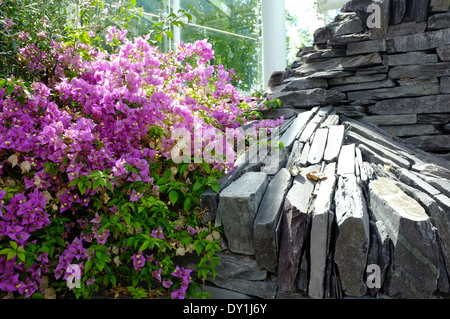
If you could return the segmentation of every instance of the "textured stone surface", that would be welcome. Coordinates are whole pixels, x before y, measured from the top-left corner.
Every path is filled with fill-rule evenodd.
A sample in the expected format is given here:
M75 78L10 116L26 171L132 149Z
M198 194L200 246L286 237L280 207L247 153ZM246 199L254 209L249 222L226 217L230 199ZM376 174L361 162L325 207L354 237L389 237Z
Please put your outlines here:
M347 145L343 145L340 152L338 159L337 174L339 175L350 174L354 174L355 172L355 144L351 144Z
M392 79L412 78L423 77L437 77L450 76L450 63L446 62L442 62L440 63L433 63L414 65L401 66L397 66L391 69L388 76Z
M342 57L346 55L346 51L342 49L324 49L326 50L318 51L314 51L302 56L302 60L306 62L312 62L315 60L319 60L323 59L330 58Z
M409 52L409 53L390 55L386 55L386 61L389 66L407 65L411 64L438 63L438 58L436 54L428 54L424 52Z
M416 125L380 125L380 129L381 128L389 134L395 136L404 137L408 137L422 135L437 135L442 134L435 125L421 124Z
M379 25L379 27L371 28L370 30L370 34L372 39L381 38L386 35L388 28L390 24L391 12L391 1L393 0L373 0L373 4L380 14L377 17Z
M292 150L290 154L287 162L287 166L286 166L292 176L296 176L300 173L302 164L301 161L302 153L304 146L304 144L297 140L294 143Z
M345 133L345 125L334 125L329 127L329 131L328 138L326 146L324 153L324 160L328 163L337 160L342 146Z
M397 82L400 86L404 87L405 86L417 85L424 84L435 84L439 83L439 79L436 77L425 77L423 78L412 78L398 79Z
M387 50L386 41L385 39L375 39L377 40L372 40L360 42L356 42L350 43L347 46L347 55L354 55L371 53L376 52L382 52Z
M450 180L443 178L429 178L430 177L426 178L426 180L430 185L437 189L442 193L450 197Z
M257 262L259 266L264 268L273 273L276 272L278 260L279 240L279 235L276 228L280 219L284 203L284 199L291 186L291 175L287 169L282 168L275 176L268 186L262 199L254 223L254 234L255 256Z
M432 16L428 18L428 29L431 30L450 28L450 12L446 12L444 13L440 13L433 15Z
M380 125L397 125L412 124L416 124L418 120L417 114L404 114L402 115L379 115L365 116L361 118L361 122L362 121L373 124Z
M430 0L408 0L407 2L406 11L406 15L413 21L419 22L423 22L427 21L428 15L428 11L430 4Z
M395 173L399 180L400 181L406 184L422 191L432 196L438 195L441 192L435 188L426 182L426 181L415 174L410 172L410 171L403 168L399 168L401 169L396 170Z
M438 135L434 136L418 136L405 138L405 141L423 150L444 151L450 151L450 135Z
M366 265L370 239L369 219L366 201L362 191L358 184L355 175L348 175L339 177L335 198L336 212L336 219L338 231L336 242L334 258L338 268L343 291L345 295L357 297L363 296L366 292L367 288L365 280Z
M415 114L438 113L450 113L450 95L433 95L424 97L408 98L387 100L381 101L372 106L368 106L368 113L375 114L381 115L386 114L394 115L399 114Z
M328 134L328 128L321 128L316 130L313 141L311 145L310 151L308 157L308 164L311 165L317 164L321 162L323 158L324 153L327 142Z
M415 85L403 87L398 87L384 88L369 90L349 92L347 94L349 100L355 100L374 99L378 100L389 99L404 97L417 97L427 95L435 95L440 93L440 85L436 83L437 84L431 84Z
M389 163L392 165L407 168L409 169L411 166L409 161L395 152L384 146L372 140L365 138L359 134L351 131L347 133L347 141L354 143L362 150L365 155L378 164ZM382 163L379 159L383 159Z
M322 71L314 73L308 76L308 78L313 79L334 79L338 77L346 77L354 75L354 73L349 71L332 70L330 71Z
M388 53L418 51L431 49L436 48L450 44L450 29L442 29L440 30L427 32L395 37L387 41L387 49Z
M450 94L450 77L443 77L442 79L441 77L440 88L440 92L443 94Z
M392 25L388 27L388 30L386 35L386 39L391 39L400 36L410 35L425 32L427 28L427 24L426 22L422 23L411 22L407 23L404 23L396 25Z
M353 76L343 77L339 77L332 79L328 80L329 85L334 87L335 86L351 84L357 84L363 82L374 82L383 80L387 79L387 74L385 73L375 73L377 74L365 75Z
M309 142L311 138L312 138L315 131L320 125L321 123L327 115L327 113L317 113L313 118L306 126L302 133L298 136L298 140L303 143ZM309 153L309 148L308 151Z
M262 269L255 260L243 255L235 254L219 254L220 265L216 269L216 278L233 278L246 280L251 281L266 280L268 275L266 270Z
M450 45L448 45L438 48L437 49L437 53L441 61L445 61L446 62L450 61Z
M281 292L291 292L296 291L297 277L302 251L306 248L305 244L308 232L308 216L310 213L309 209L311 194L314 189L314 183L306 177L307 173L320 170L320 166L313 166L304 169L295 179L293 185L286 196L283 216L281 226L281 236L279 257L278 264L278 286Z
M254 255L255 251L254 249L253 230L254 220L268 183L266 174L258 172L250 172L245 174L221 192L219 198L219 211L225 231L225 235L227 239L231 251L238 253L250 255Z
M406 11L407 0L391 0L391 11L390 24L392 25L396 25L401 23L402 22L405 15Z
M324 44L335 37L350 34L358 33L363 31L364 27L363 23L356 13L350 12L348 13L341 13L335 17L334 21L322 28L317 29L314 33L314 44Z
M251 281L240 279L233 279L227 278L225 279L217 278L212 281L215 285L223 288L256 297L264 299L275 299L277 292L277 282L257 281Z
M328 84L326 80L324 79L313 79L306 77L302 78L298 78L293 80L286 86L285 91L295 91L309 89L314 89L319 88L326 89L328 88Z
M386 290L390 295L402 298L430 298L437 287L439 256L436 234L429 217L418 203L398 188L393 182L386 178L380 178L369 183L371 209L376 219L383 221L393 244L393 259L389 274L389 280L386 286Z
M450 113L443 113L441 114L421 114L417 115L417 123L422 124L427 124L425 123L434 124L445 124L450 122Z
M323 298L325 293L325 280L327 259L329 252L330 235L332 222L334 217L334 213L331 209L334 195L336 179L336 162L326 165L324 172L326 179L318 183L316 189L318 186L317 197L314 203L314 207L312 212L310 238L310 277L308 289L308 296L315 299Z
M306 111L298 115L297 117L289 128L282 136L279 141L282 142L285 148L290 149L298 135L302 132L305 126L309 123L310 119L314 116L314 112L310 111Z
M447 0L431 0L430 2L430 6L431 12L441 12L448 11L450 7L450 2Z
M373 53L373 54L353 56L351 57L344 57L335 59L331 59L323 61L310 63L304 65L298 68L293 70L294 73L299 75L304 74L308 75L316 72L325 71L343 71L351 69L355 69L361 67L366 67L375 65L383 63L381 57L379 53Z
M353 84L335 87L333 89L337 91L344 92L358 91L363 90L367 90L385 88L391 88L395 86L395 84L392 80L388 79L383 81L369 82ZM364 94L363 95L359 95L365 97Z
M371 236L370 245L367 261L367 265L378 265L381 273L379 277L372 278L374 279L369 281L373 287L369 289L372 295L376 295L378 291L382 288L382 285L385 281L387 272L390 262L391 251L390 247L391 247L389 236L384 225L383 221L378 221L376 222L370 222L370 232ZM377 284L376 280L379 280L378 287Z
M273 96L281 100L284 107L301 108L309 108L314 106L318 106L333 105L344 99L345 95L338 91L326 90L317 88L315 89L311 89L288 92L284 92L275 94Z
M371 14L368 10L367 11L368 6L372 4L372 0L353 0L346 2L342 7L342 12L355 12L364 23L365 23Z

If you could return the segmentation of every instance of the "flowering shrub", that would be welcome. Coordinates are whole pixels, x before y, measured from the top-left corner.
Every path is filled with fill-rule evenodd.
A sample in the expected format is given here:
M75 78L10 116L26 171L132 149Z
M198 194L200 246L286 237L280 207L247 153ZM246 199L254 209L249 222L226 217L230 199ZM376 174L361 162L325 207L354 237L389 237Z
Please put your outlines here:
M136 296L144 296L156 291L174 298L183 298L191 296L199 285L191 276L192 271L174 264L173 257L196 252L201 258L197 271L200 278L205 279L209 272L214 276L220 230L200 222L199 195L209 187L217 190L216 179L233 167L233 162L224 162L225 155L213 162L198 161L173 162L172 152L178 137L171 134L179 127L192 132L191 148L194 154L196 147L206 148L211 140L194 141L195 132L206 132L212 128L224 132L228 128L236 128L258 114L258 101L243 97L230 83L234 73L221 66L209 64L214 55L211 45L205 40L180 45L176 51L163 53L149 44L148 37L138 37L131 41L126 38L127 30L110 27L106 37L110 50L106 51L85 41L66 43L53 41L49 51L42 50L21 33L18 37L19 51L25 69L36 74L45 71L46 82L37 81L27 84L15 79L0 80L0 251L0 290L25 297L42 296L46 292L40 287L43 276L49 277L57 291L71 289L77 298L87 298L100 289L123 284ZM74 276L80 280L80 287L66 284ZM262 123L262 127L278 125L283 121ZM148 287L148 293L140 294L136 287Z

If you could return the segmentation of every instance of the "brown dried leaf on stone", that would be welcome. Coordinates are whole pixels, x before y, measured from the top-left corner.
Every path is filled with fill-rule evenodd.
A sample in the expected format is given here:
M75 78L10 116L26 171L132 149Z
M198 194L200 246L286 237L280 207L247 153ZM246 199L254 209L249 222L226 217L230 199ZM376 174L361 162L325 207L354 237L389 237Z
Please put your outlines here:
M315 171L312 172L307 174L306 177L311 180L317 181L321 181L327 179L326 175L324 173L320 173Z

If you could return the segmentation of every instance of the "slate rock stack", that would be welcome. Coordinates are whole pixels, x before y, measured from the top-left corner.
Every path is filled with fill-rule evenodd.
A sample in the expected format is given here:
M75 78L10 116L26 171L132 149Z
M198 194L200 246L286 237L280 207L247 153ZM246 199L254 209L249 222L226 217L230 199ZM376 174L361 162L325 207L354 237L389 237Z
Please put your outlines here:
M449 2L444 0L354 0L348 2L333 22L314 33L314 47L304 47L298 54L299 59L289 69L275 73L270 83L273 95L281 99L284 107L301 109L319 105L335 105L337 113L378 125L389 134L402 138L421 149L450 157L450 19ZM377 5L380 10L372 11L369 5ZM380 19L380 24L376 24L374 19Z
M266 111L265 118L272 118L283 114L286 120L279 130L279 139L284 145L283 150L271 149L259 153L257 163L249 150L236 161L235 169L221 179L219 193L208 190L201 197L205 223L211 222L224 227L223 250L216 278L208 279L215 298L312 298L377 298L422 299L450 297L450 165L448 154L450 150L450 108L449 81L450 14L448 1L355 0L348 2L334 22L315 32L315 47L302 49L299 54L300 60L287 70L273 73L270 93L283 100L283 109ZM369 4L379 4L383 23L379 29L370 29L367 25Z

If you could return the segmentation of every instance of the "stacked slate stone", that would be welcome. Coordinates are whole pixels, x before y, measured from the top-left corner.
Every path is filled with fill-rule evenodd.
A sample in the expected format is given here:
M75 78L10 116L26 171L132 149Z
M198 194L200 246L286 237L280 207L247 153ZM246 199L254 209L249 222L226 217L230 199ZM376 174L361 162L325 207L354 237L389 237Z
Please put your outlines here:
M298 55L299 59L286 71L275 72L270 80L271 92L283 101L284 108L307 109L313 106L334 104L338 113L378 125L389 134L402 138L408 142L426 151L437 153L450 158L450 1L443 0L354 0L347 3L333 22L314 32L314 46L302 48ZM368 9L373 3L381 9L379 25L374 20L378 11L374 12Z
M225 263L217 269L217 276L209 282L224 289L257 298L441 298L450 295L449 275L450 271L450 162L440 157L421 150L387 133L374 125L337 114L333 106L324 106L298 113L286 114L288 126L282 129L280 140L285 146L278 159L278 168L264 156L256 165L247 152L238 160L235 170L221 179L220 193L209 191L200 196L203 207L206 212L204 223L211 221L224 227L224 249Z
M223 248L216 277L208 279L213 296L236 298L449 298L450 294L450 140L450 2L445 0L354 0L348 2L334 22L316 31L314 47L304 48L298 54L300 59L287 70L274 73L269 81L270 93L283 101L283 108L265 112L265 118L284 116L286 120L279 131L283 149L274 155L276 148L263 152L251 148L236 161L235 170L221 178L219 194L210 189L201 196L204 223L212 222L224 227ZM382 10L380 28L369 28L372 13L366 9L374 3Z

